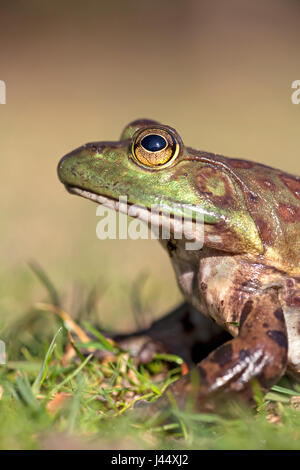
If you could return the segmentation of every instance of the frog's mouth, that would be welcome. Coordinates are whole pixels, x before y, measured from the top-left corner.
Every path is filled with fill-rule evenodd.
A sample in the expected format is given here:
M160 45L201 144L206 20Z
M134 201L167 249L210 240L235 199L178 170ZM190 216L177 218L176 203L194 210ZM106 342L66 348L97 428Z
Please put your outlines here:
M71 186L65 185L67 191L73 194L78 195L85 198L102 205L115 211L118 212L124 213L129 216L128 210L132 205L131 203L123 201L123 202L118 201L115 199L88 191L75 186ZM135 206L140 208L142 212L148 213L148 209L145 207L139 206ZM136 216L141 218L138 215Z
M182 217L178 217L170 212L171 211L166 208L155 211L151 210L148 207L130 203L126 198L124 199L117 200L111 197L105 196L74 186L64 185L69 193L83 197L110 209L124 214L130 217L136 218L142 221L148 225L149 229L160 229L166 227L168 228L171 236L177 239L183 238L197 242L203 243L204 235L204 224L200 224L190 219L188 223L183 224ZM161 238L161 231L160 234L159 238Z

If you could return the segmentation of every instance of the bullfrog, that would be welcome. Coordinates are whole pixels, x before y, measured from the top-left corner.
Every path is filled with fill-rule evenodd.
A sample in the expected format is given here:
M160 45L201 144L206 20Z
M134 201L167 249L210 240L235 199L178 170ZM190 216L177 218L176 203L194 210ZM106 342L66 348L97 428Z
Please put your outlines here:
M195 364L191 370L167 389L180 406L184 405L188 396L192 393L198 409L209 409L214 402L214 397L233 397L252 402L257 386L266 393L285 373L300 379L300 177L248 160L234 158L194 149L185 145L176 130L171 127L149 119L139 119L126 126L119 140L88 143L64 156L58 164L58 177L69 192L120 211L132 206L139 207L134 216L147 221L146 214L155 203L168 210L173 221L181 217L184 206L189 207L191 221L200 213L203 221L203 243L200 249L186 249L186 238L177 236L177 224L172 223L169 238L161 237L160 242L169 255L179 287L185 299L183 304L140 334L152 339L153 344L164 344L169 352L179 352L186 362ZM156 219L160 229L164 222L164 217ZM126 204L118 202L120 197L126 195Z

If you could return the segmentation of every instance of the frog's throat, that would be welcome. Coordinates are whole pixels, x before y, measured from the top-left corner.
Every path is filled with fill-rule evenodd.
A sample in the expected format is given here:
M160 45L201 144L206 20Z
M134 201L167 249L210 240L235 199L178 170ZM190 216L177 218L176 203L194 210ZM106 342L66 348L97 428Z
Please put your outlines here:
M160 228L166 226L170 227L170 234L182 234L182 219L176 218L176 216L172 217L169 213L164 214L160 212L152 213L146 206L134 205L126 201L120 201L104 196L73 186L65 185L68 192L85 198L102 205L117 212L119 212L138 219L146 223L148 226ZM184 226L184 238L198 242L203 243L205 224L200 226L192 221L192 223Z

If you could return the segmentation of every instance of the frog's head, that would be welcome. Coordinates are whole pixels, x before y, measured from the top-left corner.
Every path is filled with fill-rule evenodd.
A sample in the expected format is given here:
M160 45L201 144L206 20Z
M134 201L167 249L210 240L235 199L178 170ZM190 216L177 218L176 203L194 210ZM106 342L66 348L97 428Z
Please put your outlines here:
M184 146L181 138L175 129L152 120L144 119L131 122L123 131L118 142L94 142L86 144L63 157L58 166L58 177L70 192L122 211L117 202L121 196L126 196L128 205L140 206L141 210L138 216L143 219L143 210L147 211L154 206L159 206L173 218L186 216L188 212L193 219L197 213L202 215L208 235L208 245L229 251L249 251L249 246L253 246L256 252L262 249L255 225L246 208L241 188L231 175L225 171L215 155L197 151Z

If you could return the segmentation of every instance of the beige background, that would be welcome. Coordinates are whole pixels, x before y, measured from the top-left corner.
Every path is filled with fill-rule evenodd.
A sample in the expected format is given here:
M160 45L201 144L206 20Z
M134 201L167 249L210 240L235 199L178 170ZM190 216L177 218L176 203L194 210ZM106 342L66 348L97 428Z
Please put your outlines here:
M131 294L138 280L148 275L142 291L142 308L150 315L157 315L177 302L180 298L167 257L156 241L99 241L96 237L96 206L66 193L56 176L56 165L62 155L87 141L117 139L125 124L138 117L153 118L176 128L188 145L230 156L252 159L300 175L299 142L300 107L291 103L291 82L300 78L299 29L300 3L294 0L230 1L129 0L109 1L0 1L0 78L7 84L7 105L0 105L1 210L0 235L1 264L0 269L0 315L4 320L16 314L20 315L35 301L45 298L44 291L27 267L26 262L33 258L41 264L65 296L68 312L76 311L73 283L90 288L97 284L103 291L98 303L98 314L107 325L117 323L120 328L132 323Z

